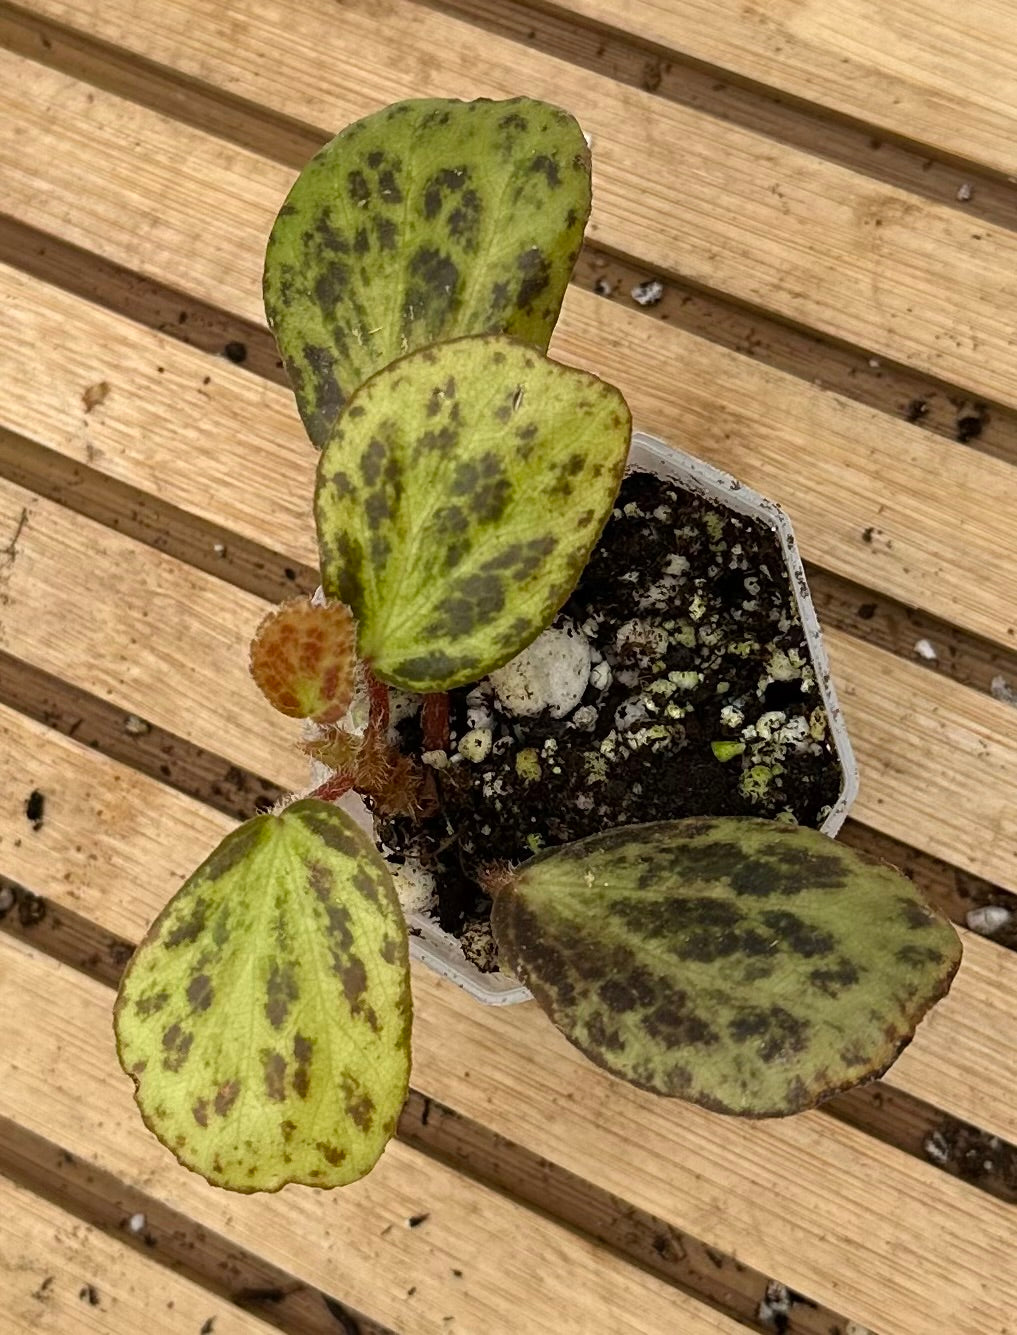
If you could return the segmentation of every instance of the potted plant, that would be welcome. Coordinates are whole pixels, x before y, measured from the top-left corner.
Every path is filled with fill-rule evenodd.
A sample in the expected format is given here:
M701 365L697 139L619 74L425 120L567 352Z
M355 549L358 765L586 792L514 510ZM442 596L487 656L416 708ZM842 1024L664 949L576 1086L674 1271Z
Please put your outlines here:
M315 789L239 826L196 871L155 921L123 977L115 1013L118 1052L146 1123L183 1163L217 1185L243 1191L348 1183L368 1173L392 1135L408 1089L411 1021L409 930L395 882L458 877L488 911L501 964L590 1058L634 1085L746 1117L791 1114L888 1067L960 962L957 935L898 872L830 841L850 788L850 750L829 740L837 714L803 581L788 531L748 493L717 499L735 484L689 461L678 486L659 450L653 470L626 473L632 422L621 393L588 374L550 361L545 354L590 209L590 153L577 123L564 111L525 98L502 102L401 102L347 128L308 163L282 207L266 251L265 304L319 462L314 503L323 581L319 597L285 604L262 623L252 642L252 673L271 701L309 728L302 744L319 767ZM652 563L633 548L664 540Z

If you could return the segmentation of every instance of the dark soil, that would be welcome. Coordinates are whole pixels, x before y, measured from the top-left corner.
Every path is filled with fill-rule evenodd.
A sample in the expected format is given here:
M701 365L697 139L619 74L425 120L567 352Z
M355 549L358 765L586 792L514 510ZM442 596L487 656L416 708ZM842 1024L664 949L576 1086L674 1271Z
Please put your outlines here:
M456 740L468 731L469 688L450 694L450 764L436 771L444 811L422 826L387 821L379 831L389 849L414 853L439 872L439 923L457 934L489 913L490 903L477 884L484 867L499 861L520 862L539 850L617 826L703 814L779 816L817 827L838 796L841 779L779 544L769 527L721 509L650 474L630 474L624 481L611 518L577 588L554 624L577 626L590 642L594 671L580 705L563 718L511 716L491 697L492 745L489 755L477 763L455 754ZM403 749L420 754L419 722L412 718L402 725Z

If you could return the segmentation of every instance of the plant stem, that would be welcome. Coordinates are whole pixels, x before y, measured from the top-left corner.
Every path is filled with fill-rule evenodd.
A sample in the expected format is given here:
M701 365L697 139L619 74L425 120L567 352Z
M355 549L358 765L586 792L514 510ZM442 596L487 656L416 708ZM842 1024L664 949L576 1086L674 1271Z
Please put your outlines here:
M348 792L353 787L353 775L347 771L334 774L310 794L311 797L328 802L336 802Z
M382 739L386 738L389 722L390 702L388 685L379 681L368 668L366 672L370 703L369 729Z
M433 693L424 695L421 717L424 751L447 751L449 744L449 697L447 693Z

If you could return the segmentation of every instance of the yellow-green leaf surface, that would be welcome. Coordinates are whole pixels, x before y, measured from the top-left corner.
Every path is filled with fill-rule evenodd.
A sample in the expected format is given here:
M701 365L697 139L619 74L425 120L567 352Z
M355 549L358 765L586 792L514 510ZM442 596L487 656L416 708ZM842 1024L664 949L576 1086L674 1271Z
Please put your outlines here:
M279 213L267 247L264 281L265 304L308 434L321 447L343 403L369 376L401 355L432 343L473 333L506 332L546 350L590 213L590 155L579 125L565 110L523 97L506 101L414 100L395 104L347 127L305 166Z
M413 691L434 692L475 680L512 657L546 627L574 587L612 507L627 456L632 418L619 391L587 373L553 363L535 349L503 335L460 339L412 354L375 375L352 397L321 454L315 504L324 591L349 605L357 621L360 653L380 679Z
M894 869L809 829L753 819L694 819L618 829L538 855L520 868L514 881L496 899L492 920L501 958L528 986L555 1024L592 1060L635 1085L722 1112L759 1117L791 1114L887 1069L911 1037L922 1016L947 991L960 960L960 941L948 922L925 904L910 881Z
M183 1163L217 1185L241 1191L273 1191L290 1182L327 1187L353 1182L371 1169L393 1132L408 1089L411 1004L406 927L386 864L349 816L328 803L306 798L275 815L256 816L229 835L185 884L154 924L126 970L115 1009L119 1060L135 1081L137 1101L147 1126Z

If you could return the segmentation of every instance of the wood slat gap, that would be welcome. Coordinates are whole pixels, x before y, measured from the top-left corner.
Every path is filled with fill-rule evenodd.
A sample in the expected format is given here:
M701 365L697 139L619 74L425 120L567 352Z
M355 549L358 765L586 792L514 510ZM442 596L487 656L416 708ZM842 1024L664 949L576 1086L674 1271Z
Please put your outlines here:
M116 705L0 650L0 701L39 722L239 821L273 805L285 794L279 785L256 775L167 730L120 709Z
M578 263L574 282L593 288L599 281L613 285L613 296L632 309L629 292L636 283L651 278L666 279L663 299L649 314L807 380L909 420L949 438L957 438L1002 460L1017 464L1017 411L973 396L965 389L871 354L867 349L836 339L686 280L680 273L663 273L634 257L586 245ZM338 126L324 129L300 123L177 71L0 2L0 46L205 131L297 170ZM187 342L218 352L227 346L243 347L249 367L282 384L285 379L268 331L126 271L102 258L0 216L0 258ZM1007 193L1006 217L984 219L1017 228L1017 196L1011 187L996 186ZM930 197L938 203L956 201L953 179ZM753 110L742 118L749 128L760 129ZM472 5L464 4L463 13L451 5L460 18L473 18ZM887 178L889 183L913 188L910 181ZM483 1L485 13L501 0ZM180 326L181 311L190 317Z
M276 161L299 167L321 146L321 134L300 121L166 67L153 60L29 11L6 0L0 0L0 45L13 52L73 76L116 95L143 104L203 131L214 125L217 136L254 150Z
M313 592L319 583L317 570L170 503L153 494L130 485L0 426L0 476L120 533L257 596L273 602Z
M824 1109L839 1120L915 1157L927 1160L952 1176L974 1185L1007 1204L1017 1204L1017 1147L966 1122L944 1116L941 1110L911 1094L903 1094L881 1080L835 1097Z
M412 0L415 4L463 19L487 31L662 98L706 112L718 118L764 134L777 141L941 203L956 206L961 185L972 186L972 196L963 206L967 215L1012 228L1017 226L1017 200L1010 176L980 162L939 151L935 153L920 142L679 51L586 16L552 0Z
M508 1140L438 1102L412 1089L399 1124L399 1137L479 1181L611 1248L638 1266L662 1277L704 1302L736 1318L754 1331L773 1332L773 1324L759 1319L760 1304L772 1279L612 1194ZM843 1317L800 1294L795 1294L794 1317L796 1335L823 1335L845 1324Z
M1010 464L1017 466L1017 410L971 394L968 390L884 357L874 357L869 350L791 322L762 307L755 307L671 273L664 273L632 257L586 246L577 261L572 282L626 309L665 323L835 393ZM633 290L653 281L660 282L660 298L643 306L632 297Z
M185 344L224 357L248 372L282 386L288 384L272 335L264 324L258 324L203 301L193 294L159 282L82 247L31 226L0 212L0 260L36 278Z
M5 1117L0 1117L0 1174L143 1255L152 1268L152 1287L159 1286L157 1266L181 1275L290 1335L394 1335L390 1331L254 1254L227 1237L198 1224L160 1200L120 1180L107 1170L71 1155L65 1149Z
M959 629L948 621L894 599L811 562L805 562L809 585L822 627L839 630L916 663L928 670L999 698L1001 677L1004 689L1017 688L1017 648L1009 650L985 638Z

